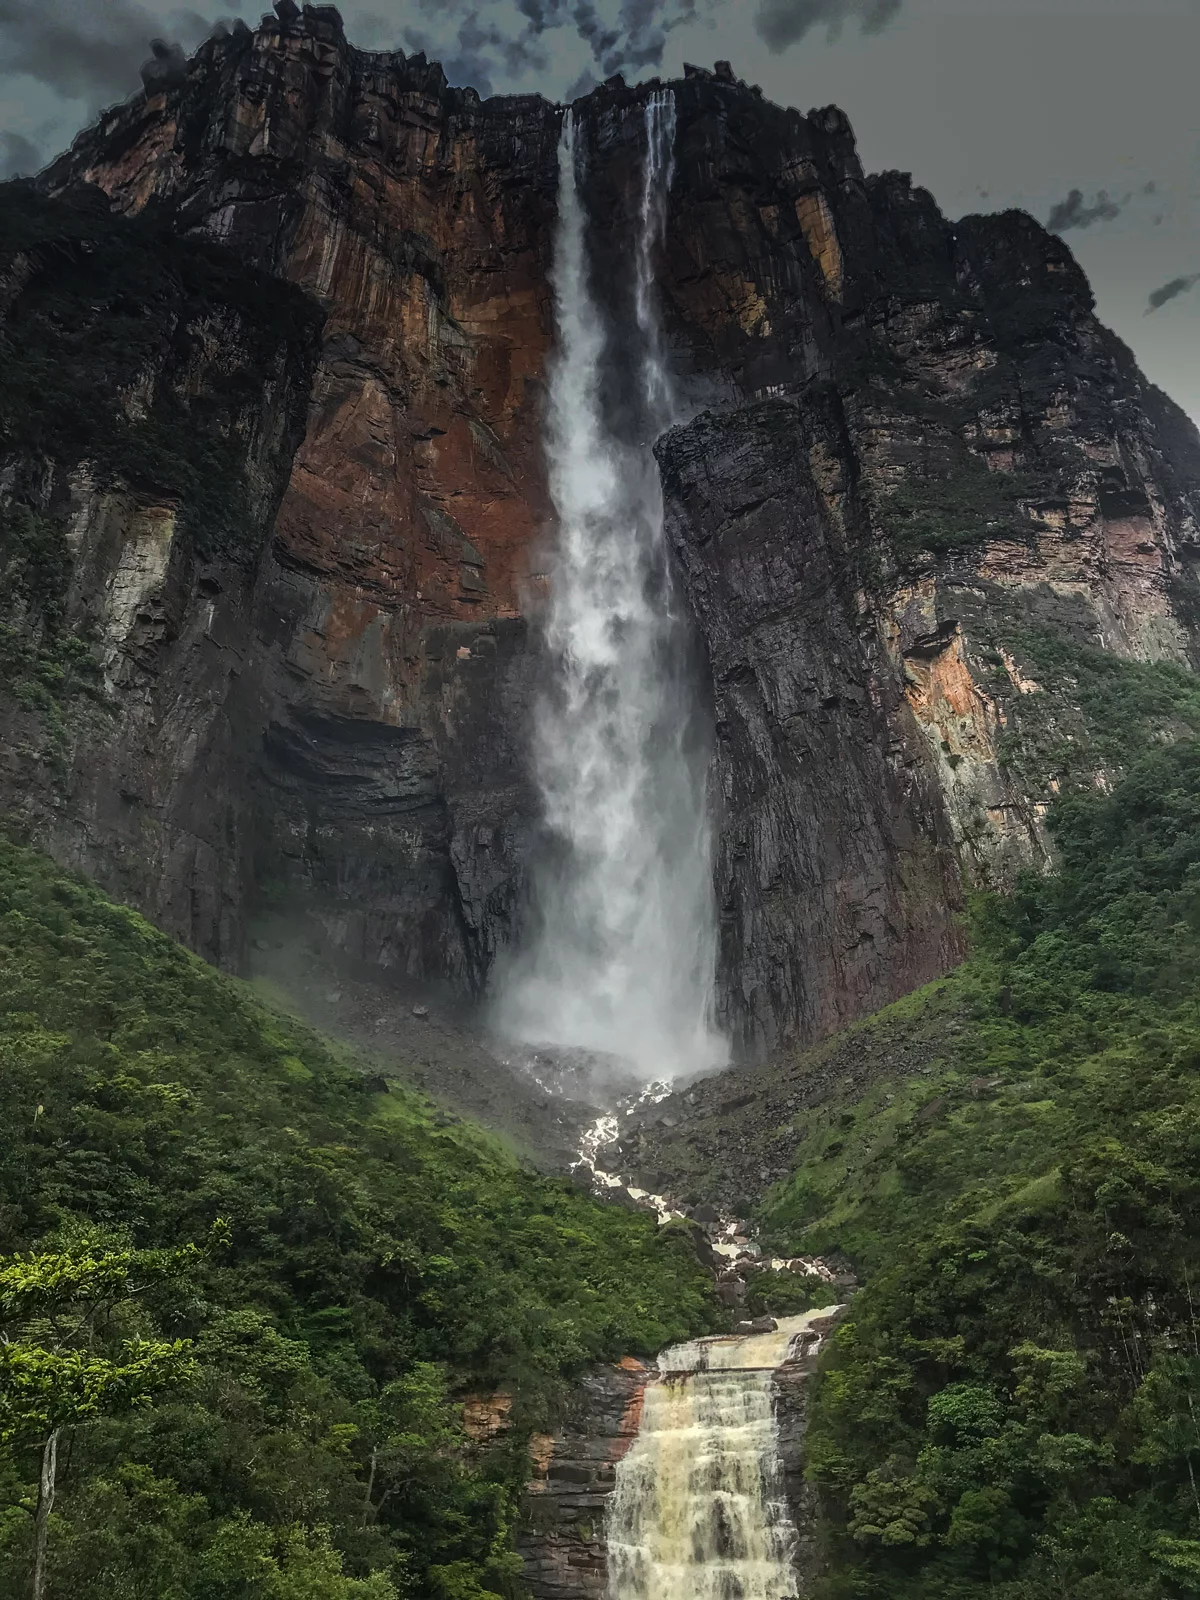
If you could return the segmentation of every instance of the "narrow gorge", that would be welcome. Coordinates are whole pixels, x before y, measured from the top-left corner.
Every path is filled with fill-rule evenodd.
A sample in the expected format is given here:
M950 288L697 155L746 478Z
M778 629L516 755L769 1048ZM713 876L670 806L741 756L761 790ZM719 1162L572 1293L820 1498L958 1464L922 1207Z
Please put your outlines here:
M1200 434L1095 316L1090 286L1062 239L1019 210L949 220L906 173L865 173L842 111L780 108L723 62L635 85L616 74L567 105L456 86L424 54L357 49L334 7L279 1L254 29L236 22L100 118L36 178L0 184L0 1096L10 1139L0 1170L0 1589L54 1600L1183 1600L1200 1582L1196 1205L1200 1204Z

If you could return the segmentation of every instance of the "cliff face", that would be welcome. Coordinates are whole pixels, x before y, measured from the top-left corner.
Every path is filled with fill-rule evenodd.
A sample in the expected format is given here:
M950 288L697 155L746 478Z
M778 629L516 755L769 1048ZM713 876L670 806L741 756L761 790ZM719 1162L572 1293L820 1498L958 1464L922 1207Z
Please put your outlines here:
M12 184L0 194L6 257L0 265L4 344L0 396L4 444L0 480L0 645L5 691L0 697L0 784L6 808L68 862L94 875L203 953L228 960L238 949L256 834L249 777L255 758L254 598L274 518L303 426L320 320L315 306L264 277L232 268L221 253L152 227L115 224L102 203L59 204Z
M549 337L545 264L557 132L541 106L480 107L477 95L448 91L440 68L352 52L333 13L318 11L205 45L182 86L115 111L49 176L52 188L80 180L103 187L124 215L168 212L175 230L219 242L240 258L306 291L324 312L322 341L308 399L308 417L257 577L250 624L257 703L248 715L254 766L243 778L263 823L243 898L266 881L277 900L299 893L322 937L354 955L471 989L481 982L512 892L514 842L525 804L519 759L526 635L518 602L545 515L538 449L540 378Z
M65 855L79 820L111 810L124 782L140 821L94 829L85 863L208 953L236 962L247 908L267 887L302 905L320 938L365 959L478 992L512 923L533 807L523 757L547 499L538 438L552 322L549 279L561 110L536 99L480 100L422 60L352 50L331 7L286 16L202 46L181 84L108 113L42 180L51 192L98 185L117 212L204 248L214 242L316 308L306 334L286 337L279 373L260 356L259 421L234 424L256 492L259 544L217 598L191 577L168 524L181 499L130 486L119 465L91 489L87 453L59 452L47 500L45 446L16 440L6 455L9 499L104 523L115 592L131 618L168 618L148 651L133 624L101 622L117 747L151 751L154 783L116 779L75 733L71 786L30 812ZM674 363L694 419L659 443L670 531L705 649L716 720L723 998L730 1027L747 1050L823 1033L943 970L957 958L961 874L989 883L1046 854L1039 817L1058 773L1005 755L1014 704L1041 691L1034 640L1043 631L1140 659L1193 658L1200 450L1194 431L1093 318L1087 285L1063 245L1017 213L950 224L900 175L864 178L842 114L781 111L729 77L693 72L676 86L676 171L659 283ZM641 175L644 93L613 82L581 102L597 280L618 306L631 291L628 238ZM212 627L236 667L236 693L216 689L204 660ZM120 401L159 382L153 360ZM76 594L98 590L77 557Z
M568 1397L562 1424L556 1435L534 1435L531 1448L532 1472L518 1544L525 1563L525 1581L535 1600L600 1600L609 1592L604 1519L608 1498L614 1488L616 1467L636 1438L641 1419L644 1389L652 1374L648 1365L629 1356L617 1365L592 1370Z

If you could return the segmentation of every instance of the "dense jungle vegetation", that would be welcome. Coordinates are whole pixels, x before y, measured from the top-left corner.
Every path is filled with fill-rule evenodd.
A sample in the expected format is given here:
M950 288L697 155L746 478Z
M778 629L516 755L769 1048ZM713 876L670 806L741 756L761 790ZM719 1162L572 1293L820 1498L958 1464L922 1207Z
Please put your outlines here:
M827 1103L799 1120L796 1171L768 1197L761 1221L782 1248L845 1251L865 1268L867 1280L834 1342L817 1393L809 1438L810 1470L832 1515L828 1600L1157 1600L1200 1593L1200 744L1188 737L1135 758L1109 793L1081 782L1051 813L1061 872L1025 879L1011 898L987 897L975 904L973 955L963 968L864 1026L860 1046L886 1060L890 1026L922 1031L926 1066L906 1078L883 1075L859 1103Z
M129 912L27 850L0 842L0 1447L0 1594L28 1594L44 1442L57 1435L57 1495L45 1527L47 1600L387 1600L395 1595L470 1600L518 1592L512 1535L530 1428L548 1422L564 1382L589 1361L662 1346L714 1326L718 1313L689 1241L642 1214L598 1205L562 1181L528 1172L485 1133L446 1117L409 1091L384 1089L314 1033L275 1013ZM486 1450L462 1432L462 1394L499 1388L514 1396L513 1427Z

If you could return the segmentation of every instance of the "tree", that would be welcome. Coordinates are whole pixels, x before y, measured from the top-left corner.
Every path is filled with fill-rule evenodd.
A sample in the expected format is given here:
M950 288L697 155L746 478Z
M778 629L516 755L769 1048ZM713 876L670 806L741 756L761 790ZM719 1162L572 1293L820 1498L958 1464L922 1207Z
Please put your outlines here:
M133 1325L131 1304L152 1286L182 1277L201 1255L194 1243L173 1251L115 1248L94 1234L70 1241L59 1251L0 1258L0 1442L15 1448L32 1447L41 1451L35 1512L31 1585L32 1600L44 1600L48 1527L57 1487L59 1446L64 1430L147 1403L155 1394L189 1379L195 1370L188 1341L142 1337Z

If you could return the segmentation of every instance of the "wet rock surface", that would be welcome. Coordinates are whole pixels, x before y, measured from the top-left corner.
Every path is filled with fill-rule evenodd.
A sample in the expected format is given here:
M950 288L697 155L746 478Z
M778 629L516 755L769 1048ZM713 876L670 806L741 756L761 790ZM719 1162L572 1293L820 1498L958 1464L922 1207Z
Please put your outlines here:
M805 1481L805 1437L810 1396L809 1381L816 1372L820 1348L836 1327L844 1311L813 1319L811 1327L819 1342L801 1343L794 1355L775 1375L775 1413L783 1475L784 1490L796 1539L792 1558L802 1594L811 1590L812 1583L825 1571L820 1542L821 1518L816 1489Z
M853 560L816 481L811 458L830 443L793 404L775 399L732 414L707 415L669 435L660 448L672 533L709 656L717 732L715 782L722 814L717 865L724 1009L738 1046L751 1056L785 1038L816 1039L938 975L961 957L961 874L942 797L902 684L854 587Z
M614 1366L595 1369L579 1386L570 1399L564 1424L556 1436L535 1436L532 1449L534 1467L518 1546L525 1561L525 1581L535 1600L566 1600L576 1596L599 1600L607 1593L607 1564L604 1533L605 1507L614 1485L616 1464L636 1438L645 1386L653 1371L653 1366L629 1358Z

